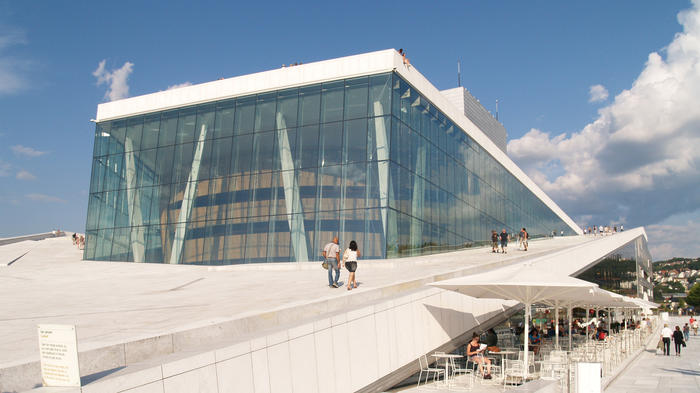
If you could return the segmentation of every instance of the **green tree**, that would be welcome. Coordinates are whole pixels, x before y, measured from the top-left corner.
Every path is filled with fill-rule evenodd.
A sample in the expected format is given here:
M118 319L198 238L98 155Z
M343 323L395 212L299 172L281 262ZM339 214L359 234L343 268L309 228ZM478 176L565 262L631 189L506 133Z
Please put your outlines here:
M690 290L686 299L686 302L691 305L695 307L700 307L700 283L696 283Z

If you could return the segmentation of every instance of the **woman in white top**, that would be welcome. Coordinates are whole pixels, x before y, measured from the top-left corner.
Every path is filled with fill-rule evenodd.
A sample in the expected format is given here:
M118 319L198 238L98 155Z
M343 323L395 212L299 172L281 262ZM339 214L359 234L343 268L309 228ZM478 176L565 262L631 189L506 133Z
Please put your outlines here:
M345 250L343 258L346 267L349 272L348 284L347 289L350 290L353 288L357 288L357 283L355 277L355 272L357 268L357 261L361 254L357 246L357 244L354 240L350 242L348 249Z

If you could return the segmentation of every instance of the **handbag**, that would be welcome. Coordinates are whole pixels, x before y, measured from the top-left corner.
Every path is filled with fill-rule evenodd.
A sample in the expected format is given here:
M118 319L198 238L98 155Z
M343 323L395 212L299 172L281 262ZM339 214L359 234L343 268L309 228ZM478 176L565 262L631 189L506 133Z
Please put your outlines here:
M682 346L685 347L686 347L686 342L684 341L682 341Z
M323 269L328 270L329 267L327 262L325 260L321 265Z

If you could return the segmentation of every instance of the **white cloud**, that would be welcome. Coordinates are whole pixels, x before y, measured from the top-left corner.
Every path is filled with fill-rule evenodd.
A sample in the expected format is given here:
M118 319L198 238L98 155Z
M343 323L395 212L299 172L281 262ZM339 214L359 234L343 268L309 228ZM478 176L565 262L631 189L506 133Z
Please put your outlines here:
M36 176L25 170L20 170L16 175L16 179L23 180L32 180L36 179Z
M33 157L37 157L43 155L47 153L46 151L40 151L33 148L20 145L13 145L15 146L11 146L11 150L16 154L22 156Z
M27 198L31 200L39 202L58 203L63 203L67 202L66 200L56 197L48 195L37 193L31 193L26 195Z
M590 86L589 93L589 102L593 103L594 102L598 102L603 101L607 99L609 95L608 90L602 85L598 84Z
M97 79L97 85L108 84L109 86L105 94L105 99L109 99L111 101L122 99L128 97L129 95L128 77L133 71L134 64L130 62L125 62L123 66L120 68L109 71L106 70L106 60L102 60L99 64L97 69L92 73Z
M169 90L176 89L184 87L191 86L192 84L192 83L188 81L183 83L169 86L168 86L166 90Z
M13 93L26 87L27 83L25 79L21 74L21 70L26 67L26 62L13 56L3 53L10 47L18 45L26 44L25 33L18 31L11 31L4 33L0 33L0 94L6 94Z
M654 260L665 260L674 257L696 257L700 256L700 243L691 241L687 242L678 239L684 234L691 234L700 232L700 209L694 213L688 215L684 214L674 217L661 223L647 226L646 231L650 241L649 248Z
M598 118L573 134L551 134L534 128L522 137L508 142L508 152L512 158L581 225L624 223L626 227L655 224L672 215L694 211L700 204L700 92L700 0L695 0L692 8L677 14L683 29L665 49L666 57L654 52L649 55L646 65L631 87L617 95L611 104L599 110Z

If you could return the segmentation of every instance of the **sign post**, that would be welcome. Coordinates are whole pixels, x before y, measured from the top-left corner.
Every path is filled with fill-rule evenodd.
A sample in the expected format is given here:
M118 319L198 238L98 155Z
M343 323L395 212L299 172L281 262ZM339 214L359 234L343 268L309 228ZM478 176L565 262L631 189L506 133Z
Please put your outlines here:
M39 345L43 386L50 387L81 387L78 358L77 339L77 333L74 325L65 325L43 324L37 327L39 339Z

